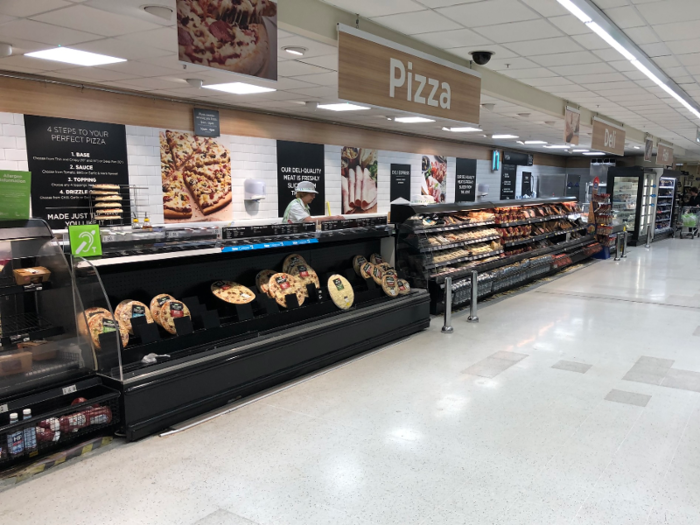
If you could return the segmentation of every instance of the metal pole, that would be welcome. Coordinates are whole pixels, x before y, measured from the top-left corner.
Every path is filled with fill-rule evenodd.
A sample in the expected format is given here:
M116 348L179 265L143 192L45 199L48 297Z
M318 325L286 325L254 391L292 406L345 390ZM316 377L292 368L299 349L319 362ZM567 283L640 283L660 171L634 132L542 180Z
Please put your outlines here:
M620 261L621 257L621 250L622 242L621 233L618 233L616 237L615 247L616 249L614 261Z
M627 258L627 242L628 232L626 231L624 232L623 243L623 248L621 257L623 258Z
M472 271L471 284L472 288L471 292L470 313L468 320L470 322L478 322L479 320L477 313L478 303L478 272L475 270Z
M652 233L652 229L651 225L649 225L647 231L647 237L646 241L645 248L650 248L651 246Z
M453 333L453 327L451 326L452 308L452 278L448 276L445 280L445 303L444 320L444 324L442 328L443 333Z

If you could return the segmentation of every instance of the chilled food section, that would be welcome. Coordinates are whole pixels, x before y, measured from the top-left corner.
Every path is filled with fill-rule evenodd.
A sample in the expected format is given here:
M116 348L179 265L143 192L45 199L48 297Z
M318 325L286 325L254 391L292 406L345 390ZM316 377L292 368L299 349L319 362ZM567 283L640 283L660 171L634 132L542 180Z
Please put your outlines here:
M661 177L659 183L656 204L654 239L660 240L674 235L674 219L677 215L676 203L676 191L677 179L672 177Z
M393 245L393 230L382 217L328 222L325 231L312 232L297 228L274 232L264 227L259 230L229 230L217 240L197 241L192 249L173 252L166 243L141 244L138 254L119 239L119 249L125 256L76 260L73 272L91 343L97 356L97 367L108 386L122 393L124 430L128 440L137 439L236 399L426 328L429 324L429 296L425 290L411 288L404 275L380 255L388 243ZM176 242L186 244L189 238L184 234Z
M479 274L479 293L483 295L506 289L589 257L601 249L594 236L586 234L587 226L579 220L580 211L574 198L564 197L538 200L485 202L471 205L448 204L434 205L392 205L392 218L398 225L397 250L397 266L400 272L409 277L409 283L415 287L426 288L431 292L431 313L440 313L444 307L445 278L450 277L455 288L454 300L458 305L461 297L469 297L465 290L471 289L471 274L475 269Z

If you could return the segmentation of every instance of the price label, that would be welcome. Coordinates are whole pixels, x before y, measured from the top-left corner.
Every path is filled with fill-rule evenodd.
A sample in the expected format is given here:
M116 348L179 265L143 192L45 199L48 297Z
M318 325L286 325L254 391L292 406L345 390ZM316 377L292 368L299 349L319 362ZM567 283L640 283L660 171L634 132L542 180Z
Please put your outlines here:
M0 413L4 413L8 411L9 409L8 404L3 404L1 405L0 406Z
M184 236L184 232L176 231L170 231L166 232L166 237L169 239L176 239Z
M74 383L74 385L72 385L65 387L62 389L63 395L65 395L77 392L77 387Z
M108 243L115 242L116 240L116 236L114 235L105 235L103 236L102 237L102 242L104 243Z

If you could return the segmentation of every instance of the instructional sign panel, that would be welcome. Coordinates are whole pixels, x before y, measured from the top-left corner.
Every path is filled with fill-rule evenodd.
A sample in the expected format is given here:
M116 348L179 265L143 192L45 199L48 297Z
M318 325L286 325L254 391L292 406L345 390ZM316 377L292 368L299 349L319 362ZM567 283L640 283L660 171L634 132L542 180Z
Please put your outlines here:
M503 164L502 167L501 181L500 200L511 200L516 198L516 191L517 165L509 164Z
M411 195L411 164L390 164L390 202L400 198L410 201Z
M129 181L128 174L125 125L120 125L59 118L24 115L29 170L32 174L31 182L32 210L34 216L45 219L52 229L63 229L72 226L90 223L89 189L92 184L108 184L127 185Z
M476 177L477 161L473 159L466 159L456 158L456 165L455 192L455 202L475 202L476 198Z
M194 121L195 135L205 137L210 137L215 138L220 136L220 118L219 111L217 110L194 108L193 117Z
M310 212L312 216L320 216L325 215L325 149L323 144L315 144L285 141L277 141L278 212L279 217L283 217L288 204L295 198L295 188L299 182L308 181L314 184L317 194L314 200L310 205Z
M30 201L31 173L27 172L0 170L0 220L24 220L29 218L30 210Z

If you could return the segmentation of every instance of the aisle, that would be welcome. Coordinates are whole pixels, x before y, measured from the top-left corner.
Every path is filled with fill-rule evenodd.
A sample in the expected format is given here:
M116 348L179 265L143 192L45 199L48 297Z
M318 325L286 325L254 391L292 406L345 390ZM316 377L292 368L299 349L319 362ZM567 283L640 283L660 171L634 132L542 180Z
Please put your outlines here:
M540 287L483 307L479 325L467 324L465 314L454 318L455 334L442 335L439 319L425 332L182 433L126 445L0 493L0 524L259 524L418 525L495 524L700 524L700 242L669 240L655 245L651 251L636 247L625 262L603 261Z

